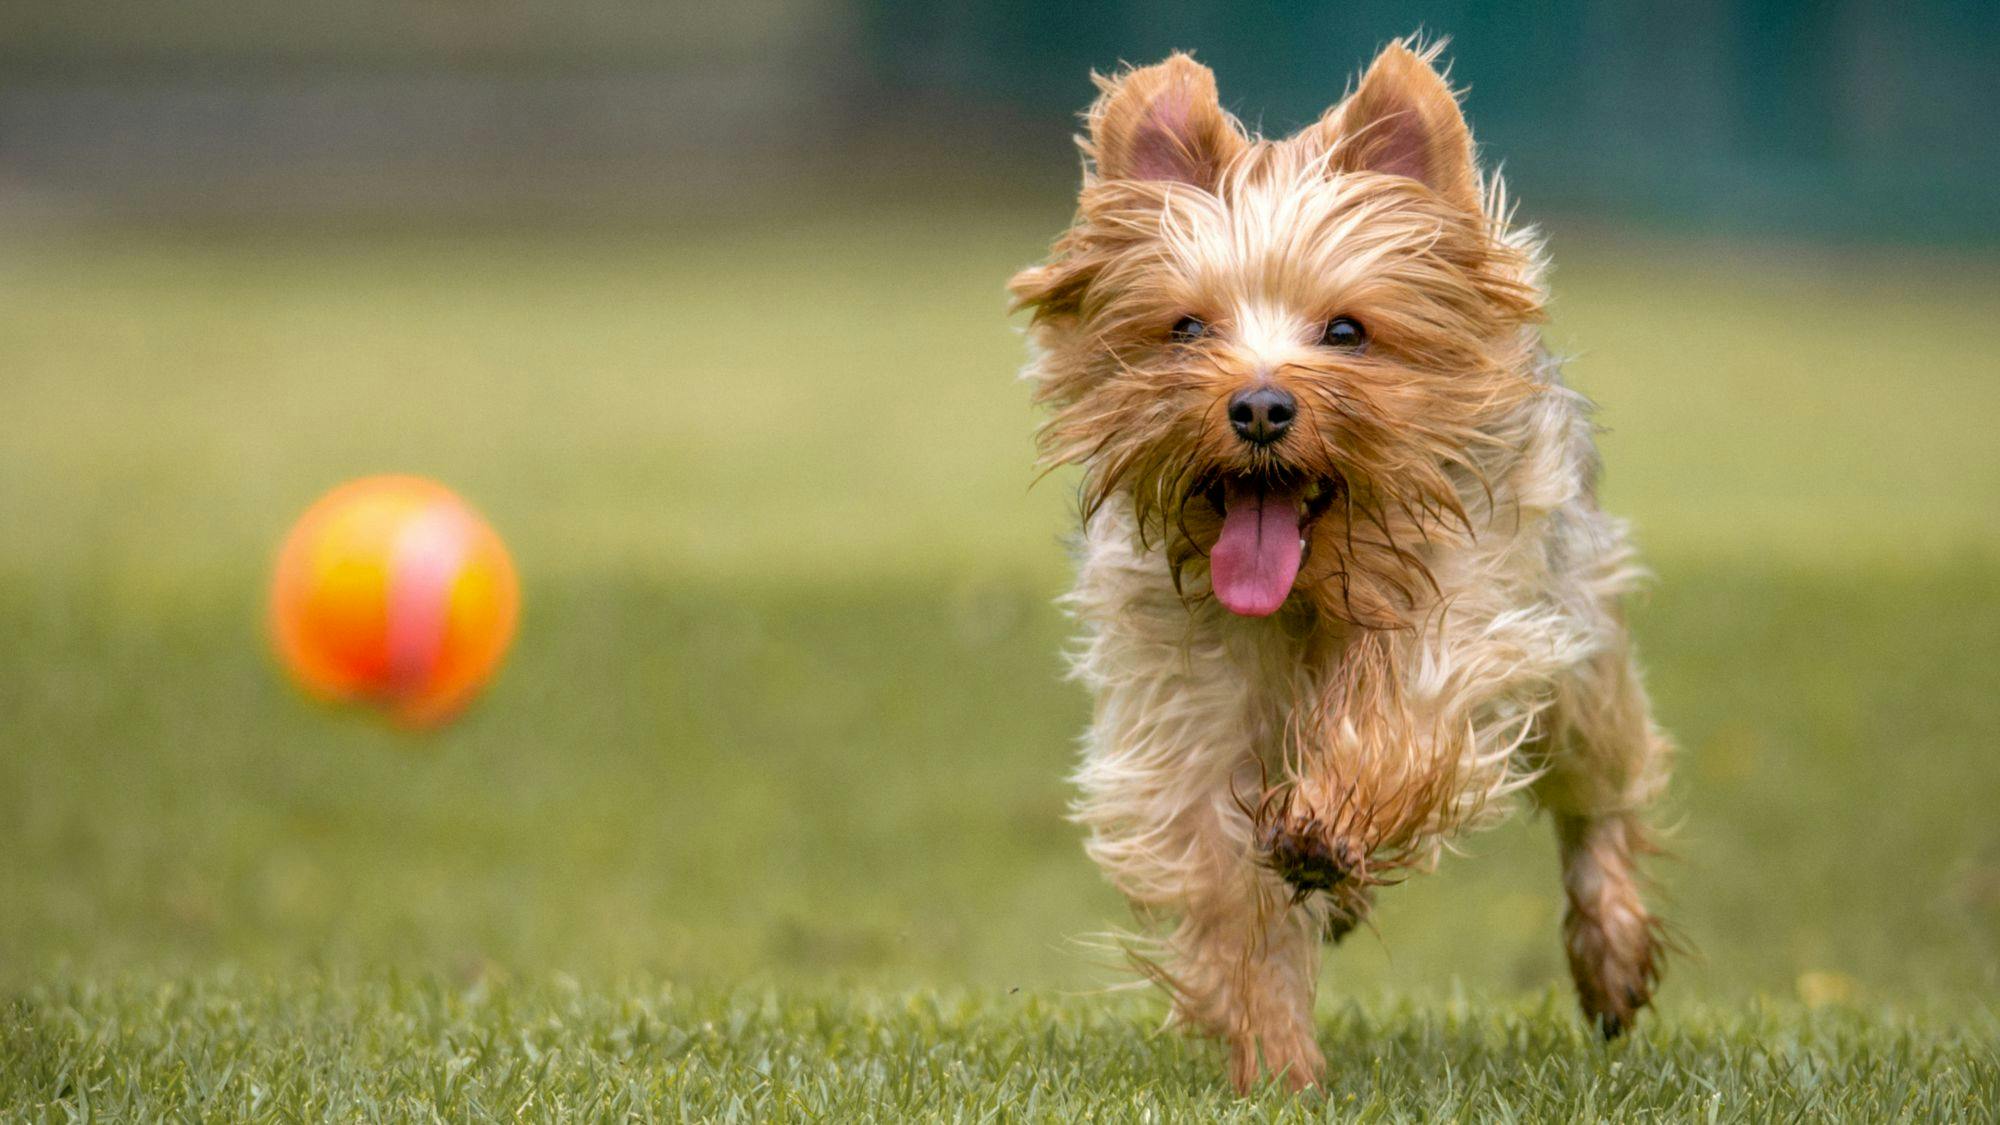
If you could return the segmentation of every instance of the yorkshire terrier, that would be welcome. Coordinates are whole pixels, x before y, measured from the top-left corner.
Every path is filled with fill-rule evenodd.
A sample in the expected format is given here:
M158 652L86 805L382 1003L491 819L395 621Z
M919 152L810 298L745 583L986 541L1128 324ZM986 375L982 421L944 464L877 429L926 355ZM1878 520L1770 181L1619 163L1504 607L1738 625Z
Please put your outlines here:
M1030 379L1051 414L1039 437L1047 465L1082 465L1079 576L1066 604L1083 628L1073 667L1096 696L1074 810L1091 856L1157 934L1139 964L1170 994L1175 1020L1227 1040L1231 1081L1248 1090L1265 1070L1296 1088L1316 1084L1324 1066L1312 1019L1321 938L1337 941L1367 917L1375 887L1434 864L1453 835L1493 820L1523 793L1555 823L1568 902L1562 937L1584 1015L1609 1038L1649 1002L1660 971L1663 931L1641 899L1636 861L1650 849L1642 820L1664 785L1670 744L1652 718L1619 602L1640 576L1623 523L1599 510L1590 402L1565 386L1539 332L1547 296L1538 235L1514 223L1499 176L1481 172L1457 96L1435 65L1439 50L1396 41L1378 55L1352 92L1309 127L1281 141L1251 134L1219 105L1213 73L1185 54L1105 79L1089 112L1077 216L1046 259L1011 280L1018 307L1032 310Z

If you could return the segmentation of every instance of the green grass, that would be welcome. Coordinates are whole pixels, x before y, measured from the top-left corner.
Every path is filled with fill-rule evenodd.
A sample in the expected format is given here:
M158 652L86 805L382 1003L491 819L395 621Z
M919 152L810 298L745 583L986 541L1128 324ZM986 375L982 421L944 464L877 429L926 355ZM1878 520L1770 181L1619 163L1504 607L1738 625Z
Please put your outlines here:
M1965 1030L1920 1026L1890 1012L1777 1012L1764 1005L1683 1011L1669 1027L1607 1049L1569 1018L1567 1000L1330 1006L1322 1033L1337 1064L1323 1093L1294 1100L1275 1091L1241 1100L1216 1080L1213 1053L1184 1037L1152 1031L1147 1012L1128 1002L1002 996L951 989L904 995L752 992L687 996L654 980L586 991L574 984L453 986L391 977L363 985L306 975L274 979L204 978L161 985L67 983L35 989L0 1012L0 1070L27 1113L84 1110L112 1120L166 1113L198 1118L386 1120L560 1118L595 1120L1133 1119L1430 1121L1466 1117L1527 1120L1816 1120L1965 1119L2000 1100L1992 1021Z
M1229 1098L1214 1046L1156 1033L1157 1002L1100 990L1120 977L1078 939L1127 921L1062 820L1065 772L1088 702L1058 678L1066 481L1029 490L1032 422L999 286L1061 219L1048 213L826 216L760 228L563 233L114 232L16 237L0 276L0 1117L555 1115L745 1116L1279 1114L1285 1098ZM1684 745L1660 897L1695 954L1673 964L1659 1011L1627 1045L1589 1043L1562 992L1552 845L1534 821L1475 838L1438 873L1386 894L1375 925L1330 957L1322 1011L1332 1110L1373 1116L1968 1116L1995 1104L2000 940L2000 468L1984 420L1999 415L2000 274L1976 264L1594 242L1559 240L1557 342L1578 352L1574 380L1604 401L1611 504L1634 517L1661 578L1636 615L1662 714ZM276 537L312 496L343 477L390 469L436 474L481 504L513 545L527 585L523 632L507 672L463 723L418 741L302 702L271 669L257 628L260 592Z

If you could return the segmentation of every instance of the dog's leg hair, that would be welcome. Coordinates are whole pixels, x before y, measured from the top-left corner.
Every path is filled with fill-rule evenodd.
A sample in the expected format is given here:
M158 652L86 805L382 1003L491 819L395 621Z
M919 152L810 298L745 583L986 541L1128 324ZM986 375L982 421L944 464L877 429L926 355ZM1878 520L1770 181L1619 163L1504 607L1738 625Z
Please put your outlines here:
M1450 628L1365 633L1352 641L1314 708L1294 725L1282 789L1267 800L1260 836L1273 866L1298 887L1353 888L1343 901L1402 867L1430 867L1450 834L1498 814L1529 776L1520 754L1550 696L1550 678L1579 643L1561 608L1540 606L1497 612L1480 621L1464 614Z
M1621 1034L1650 999L1659 976L1663 949L1660 927L1643 902L1636 860L1651 849L1641 815L1662 786L1669 744L1652 722L1649 706L1620 629L1620 643L1579 674L1564 681L1551 714L1547 740L1548 768L1533 790L1537 802L1551 813L1559 843L1567 905L1563 928L1564 945L1583 1013L1608 1039Z
M1228 1040L1232 1081L1245 1091L1258 1080L1259 1064L1296 1089L1317 1082L1323 1066L1312 1017L1324 907L1318 903L1292 904L1289 888L1257 861L1246 803L1254 803L1279 738L1297 656L1261 648L1271 631L1236 627L1213 611L1191 622L1186 606L1150 565L1124 550L1119 535L1096 537L1069 605L1087 629L1074 668L1097 695L1073 816L1090 830L1085 849L1141 915L1166 929L1160 950L1132 951L1143 971L1171 994L1175 1021Z
M1175 677L1147 683L1131 680L1101 689L1090 754L1078 777L1083 790L1076 816L1092 830L1085 848L1145 918L1173 919L1159 958L1136 957L1143 971L1170 993L1176 1021L1229 1042L1231 1079L1240 1091L1255 1084L1262 1064L1296 1089L1317 1082L1324 1062L1315 1042L1312 1010L1317 979L1321 910L1317 904L1291 905L1289 888L1254 860L1249 816L1238 802L1237 791L1254 796L1261 773L1250 756L1238 704L1201 705L1188 698L1230 680L1219 665L1186 679Z
M1563 924L1564 946L1581 1007L1587 1019L1609 1040L1621 1034L1650 1000L1660 972L1661 947L1657 927L1639 894L1635 856L1646 846L1636 818L1626 814L1591 817L1557 813L1554 818L1561 851L1567 908Z
M1317 1083L1325 1064L1316 1042L1312 1014L1319 964L1319 921L1314 907L1292 907L1288 887L1249 860L1247 820L1233 802L1211 802L1174 821L1167 833L1182 837L1186 855L1203 857L1182 870L1185 881L1177 892L1179 919L1167 939L1166 961L1147 970L1173 997L1177 1020L1226 1040L1230 1051L1229 1074L1238 1091L1247 1092L1258 1082L1260 1055L1263 1068L1295 1090Z

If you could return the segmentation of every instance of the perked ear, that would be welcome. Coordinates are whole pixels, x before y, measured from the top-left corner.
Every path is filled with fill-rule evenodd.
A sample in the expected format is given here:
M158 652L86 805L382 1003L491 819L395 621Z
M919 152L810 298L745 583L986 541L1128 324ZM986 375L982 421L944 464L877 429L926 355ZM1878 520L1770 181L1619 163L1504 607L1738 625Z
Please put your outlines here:
M1471 137L1456 97L1443 76L1432 64L1443 48L1442 41L1419 54L1400 40L1391 43L1374 61L1354 92L1326 115L1318 127L1335 147L1330 166L1333 172L1371 171L1406 176L1425 184L1449 202L1477 214L1482 207Z
M1111 77L1094 76L1102 94L1086 114L1090 138L1087 148L1100 178L1173 181L1210 189L1218 183L1222 168L1247 146L1247 140L1220 106L1213 72L1179 51L1164 62Z

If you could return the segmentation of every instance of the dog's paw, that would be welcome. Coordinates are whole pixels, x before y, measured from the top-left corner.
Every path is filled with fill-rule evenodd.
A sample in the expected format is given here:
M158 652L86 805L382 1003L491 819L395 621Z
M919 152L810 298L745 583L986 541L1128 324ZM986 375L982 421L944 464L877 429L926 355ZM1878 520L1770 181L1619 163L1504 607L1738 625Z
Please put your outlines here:
M1265 864L1302 895L1336 889L1360 864L1361 858L1351 842L1332 836L1317 819L1288 813L1265 824L1259 841Z
M1625 912L1608 918L1573 912L1565 920L1565 945L1581 1008L1587 1020L1607 1041L1618 1037L1631 1027L1640 1010L1649 1005L1659 978L1663 943L1658 922L1640 911Z
M1246 1034L1232 1039L1230 1046L1229 1076L1233 1086L1240 1095L1249 1096L1258 1090L1263 1073L1292 1093L1297 1094L1317 1087L1322 1080L1325 1068L1324 1057L1308 1031L1254 1037ZM1260 1047L1262 1068L1259 1063Z

